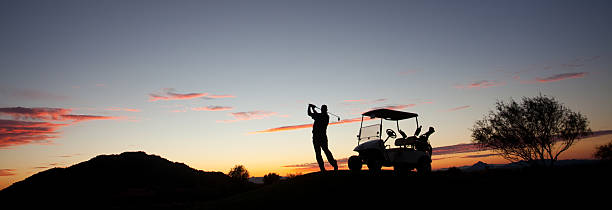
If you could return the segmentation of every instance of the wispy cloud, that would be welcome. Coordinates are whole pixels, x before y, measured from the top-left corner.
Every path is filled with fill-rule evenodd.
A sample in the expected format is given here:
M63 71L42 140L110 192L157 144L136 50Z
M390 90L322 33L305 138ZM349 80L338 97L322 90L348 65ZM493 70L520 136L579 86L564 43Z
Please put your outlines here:
M232 98L234 98L237 96L226 94L212 94L205 92L183 93L178 93L172 88L164 88L161 93L150 93L149 96L149 101L170 100L184 100L197 98L206 99Z
M59 108L35 107L37 108L15 107L7 107L3 108L0 108L0 115L8 115L16 119L44 120L64 121L72 120L76 122L91 120L116 119L120 117L107 116L89 115L81 115L69 114L73 111L71 109Z
M170 100L183 100L197 98L203 97L209 94L207 93L197 93L199 92L193 93L176 93L174 89L172 88L165 88L162 93L153 93L149 94L149 101Z
M467 84L463 84L454 86L455 88L462 89L468 89L477 88L475 89L482 88L486 88L490 87L499 86L505 85L505 82L502 81L502 82L494 80L482 80L478 81L475 81L471 83Z
M465 143L463 144L459 144L447 146L445 146L433 148L432 153L434 155L445 155L450 154L465 153L472 152L481 151L481 149L477 144L471 143Z
M50 93L45 91L30 89L25 89L5 88L0 88L0 94L3 95L13 98L21 99L34 100L64 100L69 98L69 97L52 93Z
M122 117L108 116L89 115L77 115L71 114L69 115L62 115L62 120L73 120L73 122L79 122L93 120L105 120L122 119Z
M112 108L108 108L104 110L111 111L116 111L133 112L140 112L143 110L132 108L124 108L114 107L110 107Z
M539 77L534 80L536 82L543 83L554 82L569 79L582 78L584 77L589 73L585 72L578 72L576 73L566 73L558 74L547 77L539 78Z
M406 104L397 104L387 105L369 108L370 109L360 109L358 108L350 109L350 114L361 114L365 112L377 109L386 109L399 110L403 110L409 108L414 107L420 104L431 104L434 102L430 101L422 101L422 102ZM383 101L383 99L377 99L379 100Z
M16 169L0 169L0 176L11 176L15 175L15 173Z
M407 108L416 106L418 104L414 104L414 103L412 104L405 104L393 105L389 105L378 107L373 108L370 110L379 109L385 109L400 110L405 109Z
M588 57L578 57L566 63L561 64L560 66L566 68L574 69L575 68L579 68L584 66L594 61L595 61L602 57L600 56L592 56Z
M45 122L34 122L15 120L0 120L0 148L5 148L13 146L35 143L42 144L47 144L51 143L51 139L57 138L59 133L57 130L62 127L71 124L65 124Z
M364 99L356 99L352 100L344 100L342 101L348 103L359 102L363 102L366 100Z
M297 164L281 166L282 167L289 168L293 168L298 170L302 172L318 171L319 167L317 162L313 162L309 163ZM340 170L348 169L348 158L340 158L342 159L337 159L336 161ZM324 162L327 169L328 168L332 166L326 161Z
M218 120L217 122L225 123L229 123L243 121L254 120L268 118L270 117L278 114L277 112L259 111L249 111L247 112L239 112L229 113L228 115L232 117L233 117L233 119L227 120Z
M456 111L469 108L471 107L470 105L467 105L463 106L455 107L450 109L444 110L449 112Z
M75 156L79 156L83 154L80 153L73 153L75 154L61 155L55 157L66 158L70 158Z
M483 154L469 155L463 156L460 158L480 158L494 156L498 156L499 154L494 153L491 153L487 154Z
M363 104L370 104L383 102L387 100L386 98L379 98L381 99L376 99L372 100L368 99L355 99L343 100L342 103L344 105Z
M201 98L204 99L211 99L228 98L234 98L237 96L226 94L218 95L212 94L208 94L210 95L207 95Z
M198 107L190 108L194 111L224 111L231 110L234 108L227 106L208 106L204 107Z
M418 70L406 70L398 72L398 75L410 75L415 73L420 71Z
M0 108L0 114L9 115L16 119L22 119L45 120L61 120L63 115L69 114L72 110L71 109L57 108L35 107L36 108L16 107L7 107L3 108Z
M276 127L258 131L250 132L250 134L265 133L277 132L282 131L294 130L307 128L311 128L314 124L300 124L298 125L293 125ZM346 119L336 122L329 123L329 125L336 125L348 123L359 122L361 121L361 116L357 118ZM364 121L371 120L369 117L364 117Z
M83 115L71 114L72 109L39 107L35 108L17 107L0 108L0 116L7 116L13 118L13 120L4 119L0 119L0 148L6 148L12 146L35 143L40 144L50 144L52 139L57 138L59 133L57 130L62 127L84 121L95 120L122 119L119 117L111 116ZM43 120L41 121L23 121L25 120Z

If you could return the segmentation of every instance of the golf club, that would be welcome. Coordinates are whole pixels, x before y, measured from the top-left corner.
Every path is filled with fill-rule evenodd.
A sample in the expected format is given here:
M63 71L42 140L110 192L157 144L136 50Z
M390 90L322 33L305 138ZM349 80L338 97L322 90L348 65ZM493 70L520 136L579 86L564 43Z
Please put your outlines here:
M327 113L330 115L332 115L338 118L336 119L339 121L340 121L340 117L339 116L328 111ZM319 110L320 111L322 111L321 108L320 108L313 104L309 104L311 105L315 108Z

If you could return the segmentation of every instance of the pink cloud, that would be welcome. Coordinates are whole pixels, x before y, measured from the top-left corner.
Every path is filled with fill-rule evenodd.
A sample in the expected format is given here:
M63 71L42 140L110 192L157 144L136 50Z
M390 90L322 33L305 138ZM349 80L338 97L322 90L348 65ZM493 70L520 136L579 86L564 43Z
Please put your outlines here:
M403 71L397 73L400 75L408 75L413 74L417 72L419 72L419 70L407 70Z
M183 100L197 98L203 97L208 95L208 93L178 93L174 92L174 89L170 88L165 88L162 93L153 93L149 94L149 101L168 100Z
M228 114L234 118L235 119L227 120L220 120L216 122L229 123L241 121L246 121L251 120L262 119L270 117L278 114L277 112L257 111L250 111L246 112L240 112L230 113Z
M297 164L281 166L282 167L288 168L292 168L302 173L313 172L318 171L320 170L318 164L319 163L314 162L310 163ZM347 170L348 168L348 158L342 158L336 160L339 170ZM325 162L325 167L329 169L330 169L331 165L326 161Z
M108 108L104 110L113 111L118 111L133 112L141 112L141 110L139 109L126 108L110 107L112 108Z
M383 98L379 99L372 100L366 99L357 99L343 100L343 105L363 104L371 104L376 103L383 102L387 100L386 98Z
M4 108L0 108L0 115L11 116L15 120L0 119L0 148L4 148L12 146L36 143L37 144L48 144L52 142L51 140L58 137L59 132L57 130L62 127L84 121L93 120L120 119L120 117L108 116L86 115L79 115L71 114L71 109L38 107L37 108L15 107L8 107ZM47 121L72 121L68 123L56 123ZM42 121L23 121L24 119L31 120L44 120Z
M211 94L203 92L204 93L176 93L174 89L172 88L164 88L162 93L153 93L149 94L149 101L168 100L184 100L197 98L208 99L230 98L234 98L237 96L226 94Z
M226 98L234 98L237 96L227 94L217 95L212 94L208 95L202 98L207 99L211 99Z
M492 81L488 80L479 80L481 81L476 81L466 85L458 85L454 88L463 89L482 88L486 88L490 87L499 86L505 85L505 82Z
M567 79L582 78L586 76L587 74L587 72L579 72L577 73L568 73L558 74L551 76L543 78L536 78L535 81L538 82L543 83L559 81Z
M192 108L192 110L197 111L222 111L231 110L234 108L227 106L207 106L205 107L198 107Z
M250 134L265 133L277 132L281 131L294 130L301 129L310 128L314 125L312 124L302 124L298 125L293 125L277 127L258 131L250 132ZM361 121L361 117L356 117L358 118L345 119L337 122L329 123L329 125L336 125L348 123L359 122ZM371 118L366 117L365 116L364 121L371 120Z
M0 88L0 94L15 98L31 100L64 100L69 98L70 97L55 94L39 90L27 89L22 89L4 88Z
M445 111L455 111L469 108L472 106L468 105L464 105L466 106L461 106L452 108Z
M371 110L378 109L385 109L400 110L405 109L407 108L416 106L418 104L402 104L398 105L390 105L379 107L372 108Z
M366 100L364 99L357 99L353 100L343 100L343 102L362 102Z
M0 169L0 176L11 176L15 175L15 171L17 170L14 169Z
M42 144L46 144L51 143L51 139L57 138L59 133L57 129L70 124L61 124L45 122L34 122L14 120L0 120L0 148L4 148L14 146L35 143Z
M63 121L72 120L78 122L88 120L116 119L120 119L117 117L108 116L86 115L80 115L70 114L73 109L58 108L36 107L37 108L15 107L6 107L4 108L0 108L0 115L8 115L16 119L46 120L59 121Z
M62 120L72 120L75 122L79 122L93 120L111 120L121 119L121 117L110 116L106 116L88 115L77 115L72 114L68 115L62 115Z
M72 111L71 109L55 108L38 107L34 108L16 107L8 107L4 108L0 108L0 114L9 115L16 119L24 119L47 120L61 120L63 115L70 113Z
M351 109L351 114L361 114L365 112L377 109L384 109L401 110L412 107L416 106L419 104L431 104L434 102L430 101L423 101L423 102L407 104L390 105L375 107L368 109L364 110L360 109Z

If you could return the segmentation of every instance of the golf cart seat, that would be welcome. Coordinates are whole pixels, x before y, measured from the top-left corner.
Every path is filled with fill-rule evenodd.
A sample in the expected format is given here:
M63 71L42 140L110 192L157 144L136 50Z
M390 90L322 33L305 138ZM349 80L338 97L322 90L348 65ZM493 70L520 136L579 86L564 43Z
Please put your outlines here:
M400 138L395 140L395 146L402 146L415 145L417 143L417 139L419 139L415 136L409 136L411 137L404 138Z

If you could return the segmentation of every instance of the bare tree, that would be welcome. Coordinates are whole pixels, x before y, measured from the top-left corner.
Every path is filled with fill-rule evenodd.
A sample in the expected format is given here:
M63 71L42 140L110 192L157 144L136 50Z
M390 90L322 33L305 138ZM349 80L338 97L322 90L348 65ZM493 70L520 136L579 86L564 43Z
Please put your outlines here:
M512 99L508 102L498 101L494 110L490 111L489 115L476 122L472 130L472 141L482 147L496 151L506 159L513 162L520 161L526 161L533 164L540 164L550 159L550 165L554 164L560 154L568 149L578 140L582 137L590 135L591 131L588 127L587 118L581 114L570 110L554 98L540 95L532 98L524 97L520 105Z

